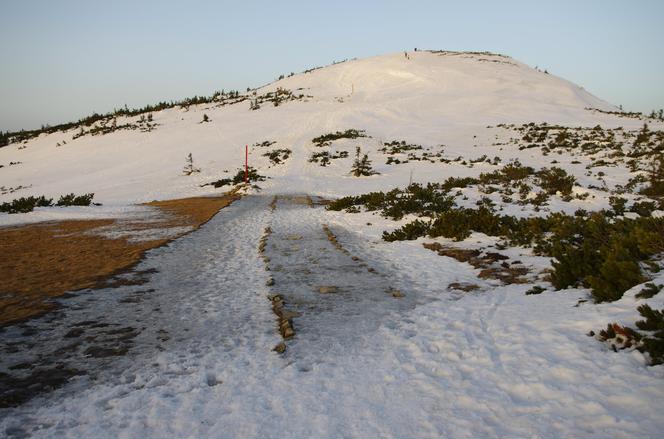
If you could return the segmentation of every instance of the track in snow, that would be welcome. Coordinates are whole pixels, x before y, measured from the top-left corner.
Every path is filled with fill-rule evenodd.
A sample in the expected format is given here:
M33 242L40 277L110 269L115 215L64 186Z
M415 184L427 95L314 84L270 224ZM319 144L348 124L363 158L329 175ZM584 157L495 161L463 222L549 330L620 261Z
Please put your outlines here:
M392 315L414 308L414 300L396 289L392 283L390 270L376 262L366 262L351 254L339 244L330 239L335 231L324 223L320 212L310 209L305 196L280 196L275 198L275 212L270 227L271 231L265 253L269 260L268 267L275 284L271 288L273 293L284 296L287 310L298 313L293 320L297 336L288 343L289 349L286 355L305 362L314 362L362 348L357 345L358 337L374 331Z
M227 381L228 368L265 378L277 368L293 364L301 373L336 356L363 349L361 340L384 323L390 315L414 307L411 297L393 298L389 274L378 264L365 263L338 249L329 240L325 230L322 210L301 202L305 197L281 196L273 210L268 196L248 196L228 207L197 231L149 253L136 270L151 273L147 284L99 290L87 290L60 300L63 306L58 312L6 329L3 334L1 369L11 371L3 389L6 395L23 391L15 385L36 370L51 374L56 370L72 370L70 382L55 390L45 386L28 402L16 408L0 409L0 426L9 436L22 437L46 426L46 431L59 432L79 426L78 415L66 413L63 418L48 410L63 400L80 401L91 395L105 394L99 405L103 412L114 406L110 401L125 398L146 388L164 389L163 398L182 391L189 392L199 384L212 388ZM301 314L294 319L297 335L287 342L289 350L282 356L270 350L280 340L275 317L270 310L269 293L278 291L285 297L288 308ZM269 226L273 229L266 251L270 258L269 273L259 256L257 246L264 229ZM336 292L324 295L318 291L321 286L335 286ZM32 364L35 369L11 368L22 364ZM276 282L271 289L265 285L271 275Z
M60 388L12 409L0 409L0 435L11 437L241 437L245 438L296 437L451 437L657 437L662 428L657 413L662 390L640 369L626 367L624 357L602 352L578 328L582 317L574 293L545 294L534 299L513 286L496 286L485 292L456 297L446 287L451 282L474 278L471 268L422 248L419 243L375 243L354 230L356 218L309 207L304 197L279 196L273 210L270 195L248 196L226 208L197 231L149 253L137 270L157 270L146 285L91 291L64 300L62 311L4 331L0 366L17 378L28 371L8 367L33 360L87 371ZM301 314L293 319L296 332L283 355L271 350L281 340L268 294L282 293L287 308ZM84 353L91 344L114 345L122 335L103 331L134 327L126 356L91 358ZM109 324L95 329L88 325L79 337L65 338L65 334L85 320ZM259 241L268 227L272 230L265 248L269 272L259 252ZM611 360L620 374L597 374ZM338 237L339 246L329 239L324 224ZM394 298L389 289L401 288L406 297ZM320 287L337 287L337 293L320 294Z

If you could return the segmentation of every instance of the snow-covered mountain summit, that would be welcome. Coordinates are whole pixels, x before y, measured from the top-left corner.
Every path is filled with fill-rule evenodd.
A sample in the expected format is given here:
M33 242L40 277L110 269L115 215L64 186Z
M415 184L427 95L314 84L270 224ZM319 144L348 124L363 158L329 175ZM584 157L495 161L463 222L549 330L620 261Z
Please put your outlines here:
M177 105L152 112L134 115L111 114L90 124L41 135L0 148L0 186L4 186L0 201L31 195L57 196L64 193L96 193L95 200L111 206L124 206L138 202L219 192L205 183L234 174L244 161L244 145L250 145L250 164L270 179L262 186L277 191L304 191L330 196L407 184L413 172L417 181L441 180L451 175L465 175L483 171L479 166L473 170L450 163L411 162L408 166L385 165L380 150L387 141L406 141L438 150L441 156L474 158L483 155L528 161L530 156L517 150L495 147L497 132L486 126L540 122L573 126L640 126L641 120L620 118L607 113L617 109L572 83L499 54L418 51L351 60L289 76L257 89L235 95L219 94L199 104ZM334 159L323 168L311 158L322 151L311 140L325 134L349 129L363 130L368 137L355 140L343 139L333 144L329 152ZM375 162L379 175L359 181L347 175L357 145ZM288 160L275 167L269 160L265 143L291 152ZM202 172L183 177L182 169L189 152ZM26 220L24 215L13 215L11 222Z
M506 118L510 120L527 115L529 119L572 110L582 110L589 107L605 110L616 110L616 108L593 96L577 85L539 70L534 69L507 56L486 53L438 52L419 51L379 56L365 59L347 61L281 80L267 88L283 87L291 89L303 87L319 99L333 99L340 96L349 96L348 101L358 106L363 105L380 110L393 112L398 115L415 113L424 116L433 113L447 121L462 122L480 122L484 120L499 120Z

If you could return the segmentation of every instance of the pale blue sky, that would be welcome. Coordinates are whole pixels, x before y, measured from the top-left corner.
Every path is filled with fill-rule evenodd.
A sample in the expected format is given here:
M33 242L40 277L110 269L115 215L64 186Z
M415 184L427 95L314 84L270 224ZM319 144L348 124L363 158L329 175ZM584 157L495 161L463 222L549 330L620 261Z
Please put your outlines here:
M530 65L537 65L580 85L601 98L628 110L645 111L664 107L664 0L464 1L190 1L0 0L0 130L28 129L77 119L96 111L102 113L127 104L132 107L195 95L208 95L218 89L243 89L267 83L282 73L296 72L346 58L363 57L409 49L487 50L507 54Z

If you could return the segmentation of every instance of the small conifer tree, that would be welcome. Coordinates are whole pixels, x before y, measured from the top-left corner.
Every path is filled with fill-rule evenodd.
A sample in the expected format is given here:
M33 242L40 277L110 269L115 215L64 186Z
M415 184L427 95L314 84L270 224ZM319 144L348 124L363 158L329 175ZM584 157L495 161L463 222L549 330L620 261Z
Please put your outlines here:
M371 166L371 162L369 159L367 154L364 154L361 158L361 149L358 145L356 148L356 156L351 169L351 174L356 177L365 176L369 176L377 173L373 170Z
M186 175L190 175L194 173L200 172L200 169L194 166L192 153L189 153L186 159L186 164L182 172Z
M206 115L208 114L204 114L203 117L202 123L209 122L210 120L208 116Z

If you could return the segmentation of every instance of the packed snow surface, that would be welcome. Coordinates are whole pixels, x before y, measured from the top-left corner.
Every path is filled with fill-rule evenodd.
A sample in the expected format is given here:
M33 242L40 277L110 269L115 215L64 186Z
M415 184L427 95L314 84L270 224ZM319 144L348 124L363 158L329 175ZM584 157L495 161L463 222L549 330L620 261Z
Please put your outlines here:
M1 196L3 202L20 196L94 192L102 208L44 208L32 213L0 216L2 226L43 219L138 214L134 203L220 192L204 183L233 176L244 160L244 145L250 145L250 164L270 178L196 231L149 253L135 270L150 274L147 284L84 292L60 300L64 306L56 315L27 322L37 335L16 326L4 329L2 338L22 348L0 359L0 369L46 357L85 371L62 387L15 408L0 409L0 432L6 437L211 437L256 438L277 437L430 438L661 437L664 421L659 412L664 400L664 366L646 367L646 358L637 351L616 353L586 333L604 328L609 321L632 325L637 316L635 290L614 303L591 304L587 290L572 289L525 296L532 284L504 285L494 280L480 280L475 268L421 247L424 240L387 243L380 236L396 224L372 213L349 214L324 210L319 199L405 186L410 181L442 181L451 176L474 176L494 168L483 162L474 167L417 162L390 167L377 151L387 141L402 140L444 149L446 157L498 156L539 168L549 165L538 152L491 144L501 133L492 127L500 123L544 122L572 126L639 127L642 122L587 110L616 110L574 84L504 56L410 52L342 63L287 78L257 90L258 95L283 88L303 93L306 98L249 111L249 101L227 106L203 105L170 109L153 114L158 127L152 132L124 131L72 139L77 130L49 135L0 149L0 185L6 188L27 187ZM136 335L126 356L93 359L67 348L66 332L89 320L130 328ZM335 140L329 151L347 149L352 155L323 167L308 160L318 150L311 140L323 134L352 128L366 131L367 138ZM282 294L296 333L282 355L272 350L281 340L269 294ZM369 154L379 175L359 179L348 175L356 145ZM542 271L550 262L524 248L508 248L504 253ZM289 159L277 166L262 155L271 149L254 145L268 140L292 151ZM602 209L608 202L600 196L570 207L552 200L554 210ZM476 233L463 242L467 248L495 246L495 239ZM190 151L201 173L185 176L181 172ZM452 283L476 283L478 289L465 293L447 287ZM624 183L630 174L622 168L609 168L614 181ZM581 181L589 181L582 167L568 169ZM647 301L659 310L664 305L661 294ZM267 236L264 260L257 249L262 236ZM528 215L514 206L510 213Z

